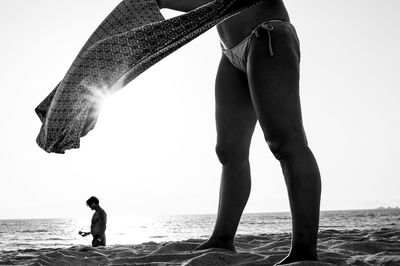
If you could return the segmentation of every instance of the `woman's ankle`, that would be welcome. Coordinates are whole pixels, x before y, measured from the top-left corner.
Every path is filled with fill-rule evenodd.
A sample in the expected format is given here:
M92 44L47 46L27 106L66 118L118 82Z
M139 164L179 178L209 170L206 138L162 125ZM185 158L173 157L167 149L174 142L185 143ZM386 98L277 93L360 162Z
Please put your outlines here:
M220 238L215 236L211 236L210 239L205 242L196 248L196 250L201 250L211 248L220 248L236 252L236 250L233 244L233 239Z

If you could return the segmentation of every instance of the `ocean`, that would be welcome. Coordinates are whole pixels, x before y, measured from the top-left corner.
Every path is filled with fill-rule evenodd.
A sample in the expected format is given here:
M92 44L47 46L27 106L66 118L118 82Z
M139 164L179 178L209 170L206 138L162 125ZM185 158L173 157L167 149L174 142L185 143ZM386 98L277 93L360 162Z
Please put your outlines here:
M212 232L216 215L176 215L174 216L146 217L108 217L108 222L106 234L107 238L107 245L125 245L149 242L158 242L175 241L191 239L207 238ZM77 231L88 231L90 227L90 220L68 219L21 219L19 220L0 220L0 256L5 252L34 249L59 248L66 248L74 246L91 244L91 237L82 238ZM332 229L337 230L364 230L388 228L400 228L400 209L376 209L370 210L322 211L320 219L320 230ZM286 233L291 232L291 219L289 213L255 213L243 215L236 235L258 235L263 234Z

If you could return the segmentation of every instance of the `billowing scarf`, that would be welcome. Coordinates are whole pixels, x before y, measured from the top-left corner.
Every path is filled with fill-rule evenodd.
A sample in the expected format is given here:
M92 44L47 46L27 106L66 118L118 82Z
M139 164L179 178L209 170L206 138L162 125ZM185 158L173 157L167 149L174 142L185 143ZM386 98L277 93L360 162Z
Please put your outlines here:
M225 19L236 14L260 1L261 0L216 0L185 14L166 20L162 16L155 0L123 0L100 25L91 36L79 53L63 79L56 87L39 105L35 110L43 124L37 139L37 144L47 152L64 153L66 149L79 148L81 138L94 128L98 115L99 103L102 97L123 87L144 71L154 64Z

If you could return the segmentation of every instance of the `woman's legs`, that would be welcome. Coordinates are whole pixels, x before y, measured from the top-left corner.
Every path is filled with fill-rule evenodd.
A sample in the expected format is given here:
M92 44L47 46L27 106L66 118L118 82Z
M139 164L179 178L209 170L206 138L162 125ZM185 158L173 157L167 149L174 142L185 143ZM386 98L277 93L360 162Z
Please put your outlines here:
M289 24L281 23L271 23L275 29L270 33L274 52L272 57L269 53L269 41L268 32L260 30L260 38L254 37L250 46L248 62L248 76L250 91L254 107L266 140L275 157L279 160L283 171L288 192L292 216L292 226L293 231L291 252L281 263L302 260L317 260L316 248L319 219L319 213L321 186L320 176L316 160L308 146L305 133L303 128L299 94L299 68L300 54L297 36Z
M219 159L222 165L222 172L220 188L219 204L217 218L214 230L210 239L198 247L198 249L204 249L214 247L223 248L231 250L235 250L233 244L234 237L244 208L247 202L250 192L251 181L250 176L250 169L248 157L250 144L257 118L251 101L246 74L235 68L225 56L222 56L216 79L216 90L215 94L216 102L216 114L217 140L216 151Z

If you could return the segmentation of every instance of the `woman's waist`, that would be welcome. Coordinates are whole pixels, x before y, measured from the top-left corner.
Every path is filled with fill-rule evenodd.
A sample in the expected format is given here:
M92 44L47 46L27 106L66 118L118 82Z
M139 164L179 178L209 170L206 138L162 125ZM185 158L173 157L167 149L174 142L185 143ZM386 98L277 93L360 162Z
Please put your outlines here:
M254 29L261 24L267 21L285 21L289 22L290 20L289 16L283 3L281 0L272 0L270 1L262 1L257 5L234 16L224 21L217 26L217 28L221 41L226 48L230 48L234 46L239 43L248 36L249 36Z

